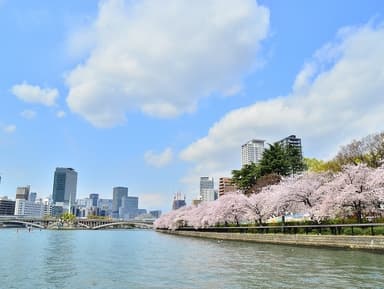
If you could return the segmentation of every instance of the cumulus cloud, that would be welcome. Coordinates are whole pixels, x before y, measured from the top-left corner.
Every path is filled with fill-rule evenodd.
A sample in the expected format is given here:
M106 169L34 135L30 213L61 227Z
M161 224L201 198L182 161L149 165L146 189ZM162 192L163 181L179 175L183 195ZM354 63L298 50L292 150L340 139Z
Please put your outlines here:
M15 132L16 128L16 125L10 124L8 125L2 125L1 127L3 131L3 132L7 133L11 133Z
M72 111L81 115L95 126L102 127L112 126L125 121L126 112L130 110L138 110L148 115L160 117L174 117L183 113L194 111L199 100L214 92L235 93L243 77L254 68L257 54L261 41L267 36L269 24L269 9L259 6L255 0L224 0L190 1L169 0L165 1L135 1L111 0L101 2L98 16L90 29L83 30L88 31L86 45L92 43L88 58L67 74L66 80L69 90L67 102ZM89 36L96 37L92 41ZM78 32L74 37L79 38Z
M172 161L173 157L173 153L171 148L166 148L164 151L158 154L157 154L153 151L152 150L148 151L144 154L144 158L147 163L152 166L160 168L161 167L163 167L167 165Z
M57 89L46 88L42 88L38 86L31 85L25 82L24 83L12 86L11 92L19 99L29 103L37 103L42 104L46 106L52 106L55 104L56 98L60 95Z
M271 143L292 134L302 138L304 155L326 159L334 155L342 144L346 144L352 140L384 129L384 26L375 27L368 25L362 27L342 29L333 43L329 43L315 53L313 59L304 65L302 70L298 74L291 93L285 96L258 102L252 105L232 111L227 114L210 128L207 135L191 144L181 152L180 157L185 161L195 162L195 166L184 179L185 183L194 184L200 175L211 175L216 177L230 175L232 169L240 168L240 146L252 138L259 138L264 139Z
M25 110L20 113L20 114L23 118L28 119L32 119L36 117L36 112L33 110Z

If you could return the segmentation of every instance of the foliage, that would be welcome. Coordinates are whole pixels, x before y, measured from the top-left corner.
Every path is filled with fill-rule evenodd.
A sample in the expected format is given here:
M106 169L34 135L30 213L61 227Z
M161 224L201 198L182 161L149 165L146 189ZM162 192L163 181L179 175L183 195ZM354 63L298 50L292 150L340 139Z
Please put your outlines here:
M264 150L262 158L259 164L260 168L260 175L265 175L275 173L281 176L286 176L291 173L291 169L289 161L289 157L287 151L281 144L277 143L273 144L269 144L269 149Z
M282 176L293 175L306 169L306 166L301 155L301 152L295 146L284 146L278 143L270 144L268 149L264 150L262 158L259 164L255 164L253 163L245 165L241 170L232 170L232 180L235 185L247 195L260 191L262 187L278 183L281 179Z
M365 164L370 167L376 168L380 166L383 162L384 158L384 132L375 134L369 135L359 140L354 140L349 144L342 147L334 159L335 162L342 166L342 165L355 164L353 165L361 164Z
M310 220L322 223L339 222L343 223L360 222L373 219L378 220L384 217L382 207L384 203L384 167L374 168L361 164L356 166L352 165L346 166L338 173L317 173L309 172L284 178L277 184L265 186L258 193L247 196L241 193L229 193L212 202L204 202L197 206L188 206L170 212L157 219L154 224L155 228L176 229L183 226L191 226L195 228L202 228L211 226L250 223L264 224L273 217L284 216L305 220L303 216L310 216Z
M263 188L268 186L277 184L281 181L282 177L279 175L275 173L270 174L266 175L257 178L255 183L245 194L250 195L248 194L260 193Z
M90 219L106 220L110 219L110 217L106 216L90 215L88 215L87 218Z
M297 147L290 145L289 145L284 148L286 157L288 160L289 167L290 171L289 173L293 175L301 172L306 170L307 168L302 156L301 152Z
M250 163L252 164L247 164L242 167L242 169L238 170L233 170L232 173L232 181L236 186L236 187L245 192L247 192L256 182L257 177L260 175L259 168L255 163Z
M70 213L67 212L65 213L60 217L63 221L68 222L72 222L76 220L76 216Z
M335 160L327 161L319 160L315 158L304 158L304 160L303 160L308 171L318 173L330 171L331 172L339 172L342 170L342 166L337 162Z

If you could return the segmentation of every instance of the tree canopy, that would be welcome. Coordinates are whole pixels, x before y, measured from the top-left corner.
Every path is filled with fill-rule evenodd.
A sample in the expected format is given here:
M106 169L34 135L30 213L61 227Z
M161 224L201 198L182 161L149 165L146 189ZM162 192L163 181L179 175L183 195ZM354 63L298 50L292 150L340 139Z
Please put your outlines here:
M261 187L274 184L280 181L281 177L295 174L304 170L305 170L306 166L299 149L293 146L285 146L278 143L269 144L269 148L264 150L261 161L257 164L253 163L245 165L241 170L232 170L232 180L234 184L246 194L248 194L260 191Z

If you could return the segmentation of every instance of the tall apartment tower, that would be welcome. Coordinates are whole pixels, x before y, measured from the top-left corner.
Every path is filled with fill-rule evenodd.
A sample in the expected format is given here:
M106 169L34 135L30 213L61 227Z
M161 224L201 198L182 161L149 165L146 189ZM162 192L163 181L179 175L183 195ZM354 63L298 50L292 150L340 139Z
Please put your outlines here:
M212 201L216 199L216 193L214 189L214 178L212 177L200 177L200 197L202 201Z
M264 140L253 139L242 145L241 149L242 159L242 166L253 163L257 163L261 160L264 149Z
M118 218L119 216L119 210L121 206L122 208L122 199L128 197L128 188L126 187L114 187L113 190L112 210L112 215L114 218Z
M28 186L24 187L17 187L16 194L16 199L28 200L29 199L30 187L31 186Z
M77 172L72 168L64 168L58 167L55 171L54 176L54 180L52 198L54 204L61 203L65 204L69 204L70 199L72 204L74 204L76 199L77 183Z
M291 135L277 142L283 146L292 146L298 149L302 157L302 151L301 138L297 138L296 135Z

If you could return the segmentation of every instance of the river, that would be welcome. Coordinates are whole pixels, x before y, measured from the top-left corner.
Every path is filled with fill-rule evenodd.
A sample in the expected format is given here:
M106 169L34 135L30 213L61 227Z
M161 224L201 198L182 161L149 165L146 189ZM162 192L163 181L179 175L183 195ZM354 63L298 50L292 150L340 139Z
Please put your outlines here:
M71 289L142 288L205 288L209 289L220 288L337 288L384 288L384 255L375 253L361 251L311 248L189 238L163 234L150 230L54 231L46 230L0 229L0 288L44 289L65 288Z

